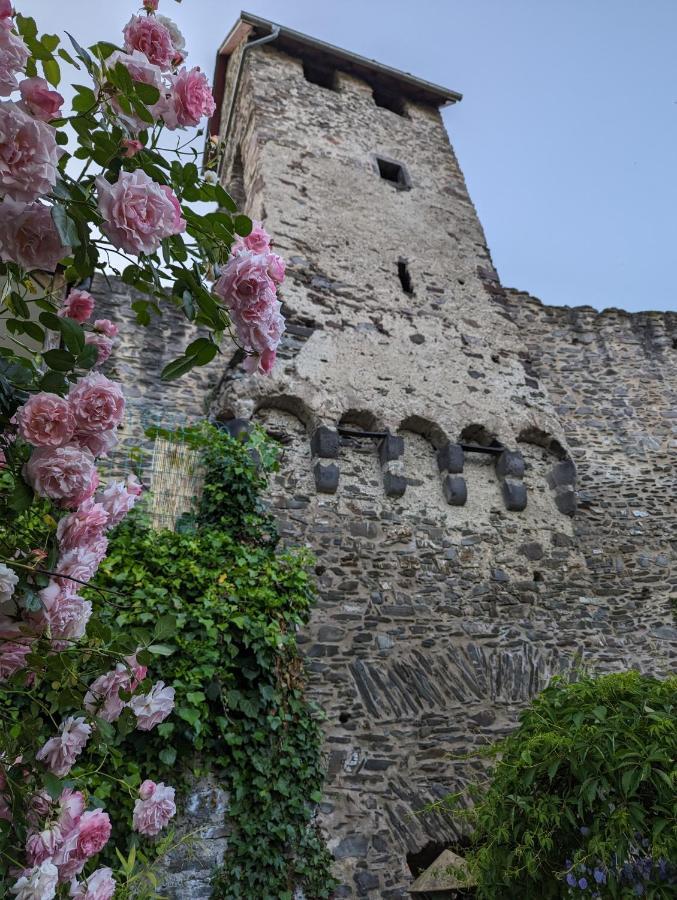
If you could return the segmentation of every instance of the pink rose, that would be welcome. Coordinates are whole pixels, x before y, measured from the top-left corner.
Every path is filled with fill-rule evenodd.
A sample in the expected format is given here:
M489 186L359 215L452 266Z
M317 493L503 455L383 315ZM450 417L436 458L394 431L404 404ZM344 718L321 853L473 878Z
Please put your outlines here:
M43 607L35 616L36 623L42 624L48 627L52 639L56 641L72 641L81 639L85 633L86 627L92 612L92 604L78 596L73 589L72 583L67 582L65 587L52 580L49 585L38 593Z
M78 506L93 495L98 484L98 475L91 453L74 446L69 445L64 447L52 448L45 447L34 450L29 460L23 467L24 478L38 495L52 499L64 508L72 508Z
M84 698L84 707L91 715L95 715L109 722L116 721L127 704L122 701L119 695L120 690L132 693L146 676L146 667L139 665L134 656L126 658L125 663L118 663L114 670L98 677L90 686Z
M88 547L80 547L67 551L59 558L56 569L58 583L65 589L74 582L77 584L88 582L96 572L101 561L105 556L107 545L107 539L102 537Z
M101 851L109 839L111 831L111 823L108 814L99 809L84 812L78 824L78 837L76 853L77 857L82 860L87 860Z
M245 237L239 237L233 247L231 252L233 256L248 250L256 254L267 254L270 250L271 238L264 228L261 222L254 221L251 233Z
M112 339L118 335L119 331L118 326L108 319L97 319L94 323L94 328L108 337Z
M134 506L138 500L139 495L136 491L136 485L132 491L125 482L113 482L105 489L99 499L99 501L108 514L108 527L112 528L124 519Z
M35 117L49 123L51 119L59 118L61 114L61 108L64 102L64 98L59 92L50 89L48 82L43 78L37 76L25 79L20 83L19 87L22 99L28 112Z
M31 203L39 197L50 193L56 182L58 154L54 128L31 117L14 102L0 102L0 194L18 202Z
M181 217L178 201L169 188L155 183L142 169L131 172L121 172L116 183L112 185L101 176L96 179L99 195L99 210L103 218L102 229L116 247L133 254L145 253L149 254L157 250L164 238L185 231L186 223Z
M95 301L91 294L83 290L75 289L69 293L57 315L70 318L81 324L87 321L93 312Z
M137 718L137 729L143 731L148 731L167 718L174 708L174 688L166 687L163 681L156 683L148 694L132 698L129 705Z
M176 66L180 63L176 60L182 61L188 55L185 51L185 40L183 35L174 21L163 15L157 15L155 20L162 24L168 31L175 51L174 57L172 61Z
M51 215L51 207L37 202L27 205L6 199L0 206L0 257L5 261L15 262L27 271L39 270L53 272L61 260L69 254L70 248L62 244Z
M156 17L146 16L133 16L123 30L126 52L141 51L152 64L164 70L170 68L175 52L170 32Z
M76 431L88 434L98 434L109 431L121 423L124 415L125 401L120 384L110 380L100 373L92 373L80 379L69 392L68 399L73 411Z
M58 802L59 806L57 823L63 835L69 834L78 824L85 808L85 801L84 794L71 788L65 788L60 795Z
M14 13L11 3L11 0L0 0L0 20L4 20L12 17Z
M54 394L42 392L31 397L16 413L16 421L20 436L26 441L36 447L58 447L63 446L71 440L75 426L73 414L67 400Z
M135 801L133 816L133 829L146 836L155 836L166 826L171 818L176 814L175 797L175 790L162 783L155 784L151 781L143 781L139 791L140 798Z
M118 442L117 432L114 428L110 430L96 435L82 432L76 431L74 435L74 442L84 449L89 450L95 458L108 456L106 455L117 446Z
M139 481L136 475L132 474L127 477L126 482L126 486L128 493L138 498L142 495L143 489L143 485Z
M268 273L268 260L266 254L256 254L246 251L231 257L225 267L223 273L214 286L214 292L223 299L233 314L236 324L238 319L255 322L276 300L275 285Z
M115 892L116 885L111 868L104 867L97 870L84 881L79 883L72 882L70 888L70 897L79 900L111 900Z
M6 21L7 17L2 16L2 27L0 27L0 96L8 96L19 87L15 74L24 70L29 56L29 51L22 38L13 32Z
M96 347L97 353L97 360L95 364L96 367L102 366L109 358L113 348L113 343L111 339L102 334L96 333L88 333L85 338L85 344Z
M91 499L84 502L75 512L71 513L60 520L57 527L57 539L61 550L68 550L80 547L89 547L102 537L104 529L108 522L108 514L103 506Z
M75 718L71 716L65 719L60 727L58 736L48 740L35 756L38 761L44 761L48 769L58 777L63 777L69 773L90 737L92 730L83 717Z
M197 126L203 117L210 117L215 111L215 103L208 80L198 67L188 70L184 67L172 80L170 93L166 103L162 109L162 116L167 127L171 130L180 128Z
M26 844L26 855L27 861L30 866L34 866L39 865L47 859L51 860L58 848L61 838L61 833L58 827L47 829L41 832L34 832L29 835Z
M270 374L276 362L276 350L265 349L262 353L247 356L243 363L245 370L251 373Z
M139 152L145 148L142 142L136 139L125 139L121 141L122 155L127 158L132 158Z
M6 681L10 678L17 672L26 667L26 657L31 651L30 643L28 639L18 642L4 639L0 637L0 682Z
M15 900L51 900L55 897L58 879L58 870L50 860L46 860L38 866L25 870L10 891L15 896Z
M284 283L286 268L285 261L279 255L272 253L268 253L268 273L272 280L278 285Z

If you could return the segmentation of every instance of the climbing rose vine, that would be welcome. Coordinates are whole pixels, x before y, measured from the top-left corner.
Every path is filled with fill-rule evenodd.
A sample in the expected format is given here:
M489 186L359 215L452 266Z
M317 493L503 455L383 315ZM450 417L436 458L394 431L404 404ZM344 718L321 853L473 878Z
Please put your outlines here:
M96 592L95 602L80 595L106 556L110 530L123 521L143 492L135 475L103 484L96 463L115 447L126 409L122 386L102 372L118 341L119 325L98 315L89 280L98 272L112 272L140 293L132 307L141 326L170 302L204 330L162 373L168 380L215 359L226 330L245 353L247 370L270 373L284 326L277 291L286 269L262 226L244 217L211 172L201 177L190 141L164 151L160 144L175 131L196 126L216 108L209 85L200 68L188 66L185 41L174 22L158 13L158 0L146 0L125 26L119 44L101 42L85 50L69 35L68 50L57 35L39 35L36 23L0 0L0 373L0 880L3 894L25 900L46 900L58 896L107 900L121 887L125 896L156 896L150 851L135 853L140 840L158 837L176 815L174 787L151 779L152 771L121 783L122 739L133 731L151 731L173 712L175 688L149 676L165 653L176 623L165 615L152 627L113 632L100 612L126 599L110 590ZM135 800L133 820L126 824L131 850L117 847L122 875L96 861L109 842L113 826L103 800L86 792L88 773L119 783ZM64 62L79 73L70 113L58 89ZM189 205L197 200L215 204L215 210L200 215Z

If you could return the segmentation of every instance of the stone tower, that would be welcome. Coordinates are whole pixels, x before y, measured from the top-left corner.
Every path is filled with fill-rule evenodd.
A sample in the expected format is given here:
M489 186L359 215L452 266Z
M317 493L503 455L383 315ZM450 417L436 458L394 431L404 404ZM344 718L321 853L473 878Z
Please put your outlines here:
M454 759L509 731L525 703L554 676L582 663L599 672L631 667L663 674L677 633L670 624L669 595L675 590L674 547L677 519L675 480L677 315L551 308L501 286L439 111L461 96L244 13L219 51L216 76L218 108L210 129L227 143L221 178L249 215L264 222L289 266L282 295L288 328L276 370L269 379L246 375L236 352L225 369L216 363L179 387L173 406L197 416L209 381L213 416L239 429L244 419L260 423L283 444L282 462L270 495L286 542L312 548L321 596L306 634L300 635L311 674L311 695L326 713L327 790L319 812L337 862L339 897L404 898L414 877L447 846L462 847L462 829L447 817L422 809L482 776L476 759ZM171 317L145 340L161 359L172 353ZM133 385L138 355L123 347L123 379ZM147 384L142 393L162 403L160 391Z

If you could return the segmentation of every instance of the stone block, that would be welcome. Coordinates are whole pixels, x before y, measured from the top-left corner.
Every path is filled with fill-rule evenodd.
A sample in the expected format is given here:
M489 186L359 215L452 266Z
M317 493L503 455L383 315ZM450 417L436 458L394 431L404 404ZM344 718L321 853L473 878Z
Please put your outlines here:
M463 472L464 466L464 451L460 444L447 443L437 451L437 461L440 472L447 472L451 474L459 474Z
M334 494L338 488L339 478L339 469L337 465L333 463L327 465L323 465L319 462L314 465L314 475L317 492L321 493Z
M336 430L324 425L322 425L315 429L311 437L311 450L313 456L326 459L335 459L339 457L339 436Z
M548 481L551 488L555 488L568 485L573 486L576 482L576 467L572 459L566 459L559 462L552 467L548 476Z
M555 503L559 511L565 515L573 517L575 514L577 507L577 501L576 492L572 489L565 489L559 489L555 497Z
M445 475L443 482L443 487L445 498L448 504L454 506L463 506L467 501L467 487L465 479L457 475Z
M496 467L496 471L499 477L506 478L520 479L524 476L525 470L525 463L521 452L505 450L497 457Z
M404 438L399 435L395 435L387 434L379 443L378 448L379 458L382 466L389 462L400 459L404 454Z
M510 511L522 511L526 509L527 503L527 488L522 482L506 479L503 483L503 495L506 509Z
M407 484L406 478L404 476L388 471L384 473L383 481L384 489L386 496L398 498L403 496L405 492Z

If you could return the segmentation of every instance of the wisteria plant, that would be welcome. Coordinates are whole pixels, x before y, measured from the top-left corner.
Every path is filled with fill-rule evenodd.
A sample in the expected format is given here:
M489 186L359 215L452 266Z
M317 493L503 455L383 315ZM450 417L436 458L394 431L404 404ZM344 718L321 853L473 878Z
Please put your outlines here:
M227 332L245 352L248 370L270 373L284 325L276 289L284 278L284 262L272 252L267 232L242 215L211 172L199 174L196 151L179 148L172 158L160 147L167 132L196 127L215 107L205 74L186 65L185 41L174 23L157 12L158 0L147 0L125 27L119 46L103 41L85 50L68 34L68 50L56 35L41 35L33 19L14 11L9 0L0 0L0 179L0 557L0 896L45 900L58 896L108 900L115 891L154 896L153 852L134 841L130 855L120 853L120 873L97 865L97 855L110 839L111 821L103 805L81 788L94 758L99 775L116 781L121 739L133 729L149 731L171 714L175 689L148 677L148 671L165 653L175 622L166 616L151 629L112 630L98 612L126 599L110 591L97 591L98 604L80 596L107 553L107 534L137 502L143 488L134 476L101 486L96 461L114 448L126 406L122 387L100 371L114 348L119 326L107 318L96 318L95 299L87 288L93 275L113 272L146 296L133 304L140 327L171 302L206 331L161 373L169 380L214 359ZM174 788L154 781L149 771L143 781L122 784L136 799L130 831L155 839L176 813ZM63 63L79 72L70 115L58 90ZM187 205L198 200L215 203L215 210L201 215Z

